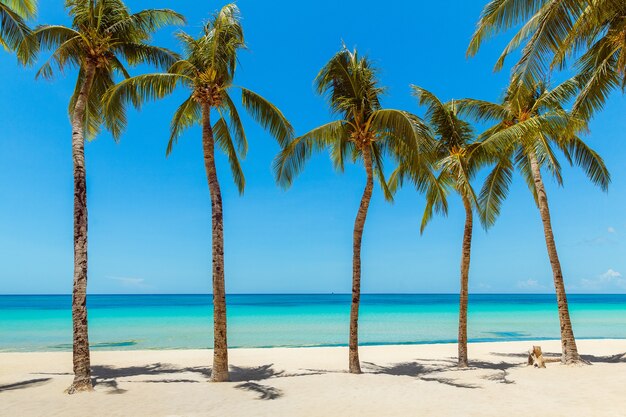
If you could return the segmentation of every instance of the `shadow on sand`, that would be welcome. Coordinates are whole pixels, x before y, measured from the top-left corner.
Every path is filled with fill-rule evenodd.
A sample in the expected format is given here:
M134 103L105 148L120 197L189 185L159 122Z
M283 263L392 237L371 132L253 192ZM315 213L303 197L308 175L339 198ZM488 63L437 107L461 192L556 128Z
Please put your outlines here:
M118 380L135 377L155 377L150 379L124 380L125 383L143 382L152 383L193 383L208 382L211 374L211 367L181 367L170 364L155 363L144 366L119 367L107 366L92 366L92 373L94 380L94 385L107 386L109 394L121 394L127 391L118 387ZM273 363L254 367L248 367L230 366L230 382L241 382L235 388L257 393L259 399L270 400L278 398L283 395L282 391L276 388L254 382L266 380L271 378L292 377L317 374L315 372L295 373L288 373L274 369ZM192 373L195 379L187 378L180 378L181 374L188 374ZM178 378L168 378L168 376L178 375Z
M7 391L17 390L22 389L35 387L43 385L49 382L53 378L36 378L38 379L33 379L5 385L0 385L0 393Z
M459 377L464 372L480 369L494 371L490 374L480 377L485 380L506 384L515 384L508 377L510 368L525 366L527 353L513 353L491 352L494 357L508 358L508 361L470 361L470 366L464 369L458 368L455 358L437 359L415 359L414 361L380 365L370 362L362 362L364 373L413 377L424 381L440 383L458 388L472 389L483 388L479 384L463 382ZM122 394L127 391L117 386L121 378L124 383L144 382L149 383L189 383L194 384L210 381L211 367L182 367L164 363L155 363L144 366L116 367L105 365L92 366L94 385L105 386L108 394ZM231 382L238 383L234 388L255 393L263 400L271 400L279 398L284 395L280 389L259 383L268 379L337 373L346 373L342 370L314 369L304 369L296 374L274 369L273 363L254 367L230 366ZM39 378L0 386L0 392L39 386L48 382L52 378ZM584 360L593 363L626 363L626 352L621 354L606 356L580 355ZM546 352L545 357L559 358L560 353ZM71 375L71 373L52 373L48 375ZM135 380L128 378L142 377Z
M247 382L239 384L234 387L238 389L254 392L258 395L257 399L264 400L273 400L283 396L283 392L280 389L273 387L253 382Z
M498 371L494 374L483 377L483 379L506 384L512 384L515 382L508 379L508 369L522 365L518 363L503 362L470 361L468 368L458 368L456 358L449 358L447 359L417 359L412 362L406 362L388 365L384 366L369 362L363 362L364 371L368 373L415 377L424 381L435 382L459 388L475 389L481 387L480 385L462 382L457 379L435 374L446 372L458 373L480 369Z

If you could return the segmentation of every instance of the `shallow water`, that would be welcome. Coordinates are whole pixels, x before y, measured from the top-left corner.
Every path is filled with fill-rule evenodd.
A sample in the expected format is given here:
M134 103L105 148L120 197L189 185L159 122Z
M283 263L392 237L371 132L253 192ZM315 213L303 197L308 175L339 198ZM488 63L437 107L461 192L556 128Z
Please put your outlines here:
M94 349L151 349L204 348L212 346L212 308L210 295L92 295L88 298L90 340ZM228 295L229 343L231 347L312 346L347 345L350 296L346 294L326 295ZM453 294L368 294L362 296L360 323L360 344L390 344L455 342L457 331L458 296ZM550 339L559 338L559 325L554 295L483 294L470 296L468 330L470 341L492 341ZM71 350L71 297L63 295L49 296L0 296L0 351ZM626 295L569 295L570 309L575 333L578 338L626 338Z

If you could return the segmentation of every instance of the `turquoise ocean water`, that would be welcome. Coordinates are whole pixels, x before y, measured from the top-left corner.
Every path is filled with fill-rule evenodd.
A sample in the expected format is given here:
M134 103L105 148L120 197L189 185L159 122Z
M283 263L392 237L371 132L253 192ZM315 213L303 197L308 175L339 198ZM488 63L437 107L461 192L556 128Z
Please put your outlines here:
M212 345L212 308L210 295L91 295L88 300L90 341L95 349L162 349L205 348ZM228 296L229 343L231 347L312 346L334 346L347 344L350 296L345 294L331 295L232 295ZM360 325L360 340L362 344L394 344L456 342L457 330L458 296L451 294L369 294L362 297ZM469 341L491 341L545 339L559 338L559 325L554 295L485 294L470 296L469 319ZM71 349L71 297L62 295L52 296L25 296L0 296L0 351L51 351ZM626 338L626 295L571 295L569 299L574 330L577 338Z

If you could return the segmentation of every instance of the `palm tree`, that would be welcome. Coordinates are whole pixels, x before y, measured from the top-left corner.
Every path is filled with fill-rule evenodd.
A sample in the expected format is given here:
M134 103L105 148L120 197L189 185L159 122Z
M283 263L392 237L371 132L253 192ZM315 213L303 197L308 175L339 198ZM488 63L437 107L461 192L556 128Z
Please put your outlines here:
M31 35L31 31L25 21L34 17L36 13L37 7L35 0L0 0L0 46L8 50L16 51L20 62L25 63L30 62L34 55L36 48L36 43Z
M88 333L86 298L87 282L87 204L86 173L84 152L85 136L92 139L98 133L103 120L101 101L104 92L114 84L115 73L128 77L128 72L122 61L132 65L147 63L162 66L175 62L175 54L165 49L146 44L150 34L165 25L184 23L184 17L170 10L146 10L132 14L121 0L97 0L93 1L67 0L66 6L72 19L71 27L52 25L41 26L33 32L40 46L53 51L48 61L42 66L37 75L47 78L53 77L55 67L61 71L68 66L78 68L78 76L75 90L68 106L72 128L72 151L74 183L74 276L72 306L73 328L73 351L74 381L66 392L73 393L92 390Z
M481 135L482 147L500 154L500 160L487 178L480 193L479 202L482 208L483 224L492 225L499 214L501 204L508 191L514 167L520 171L535 199L543 225L545 241L552 270L557 299L561 333L562 353L562 362L568 364L580 361L570 319L564 281L552 228L547 196L541 170L545 169L554 176L558 184L562 185L561 167L554 150L559 149L569 163L580 166L592 182L606 191L611 180L602 158L578 137L577 133L586 128L585 123L567 113L562 106L578 92L577 81L569 80L550 90L546 83L536 83L531 89L523 84L511 84L501 104L471 99L459 101L459 112L482 122L492 122L496 123Z
M462 245L459 310L458 349L458 367L468 367L467 346L467 324L468 286L474 211L479 209L478 200L471 183L478 171L488 160L474 139L473 131L469 123L458 118L456 102L444 103L431 92L418 86L411 86L413 93L419 100L419 104L427 107L426 120L437 138L437 142L434 152L435 168L439 171L439 175L429 174L427 179L426 204L420 230L421 234L436 211L447 216L448 207L447 196L454 190L462 200L466 217ZM394 191L407 179L417 183L421 188L425 180L422 170L415 171L411 161L403 159L390 178L390 188Z
M468 50L468 55L476 54L484 40L512 28L521 27L502 53L496 64L496 69L501 69L508 55L523 45L520 59L513 70L517 78L528 85L544 78L548 70L555 68L565 68L568 58L577 57L576 68L582 89L574 105L573 111L586 119L591 117L593 112L602 108L610 92L619 86L623 91L626 84L626 3L622 0L543 0L537 1L491 0L484 8Z
M205 167L211 198L212 226L212 263L214 323L214 354L211 380L215 382L229 381L224 265L224 248L222 198L215 163L215 143L227 155L234 180L241 194L244 189L245 181L238 156L245 156L247 149L247 141L243 126L230 92L237 88L241 90L243 107L282 144L286 143L293 134L293 129L279 109L264 98L250 90L233 85L237 62L237 52L245 47L238 9L233 3L225 6L207 22L200 37L196 39L182 32L176 35L184 47L184 57L171 65L166 73L142 75L125 80L110 90L105 98L105 116L114 135L119 135L125 124L116 124L116 120L125 120L124 113L125 104L130 102L139 107L146 100L163 98L173 92L177 86L186 87L191 93L175 112L171 125L171 133L166 153L169 155L176 140L185 129L195 124L201 124ZM218 115L218 121L212 124L211 113Z
M378 178L386 198L392 199L384 176L383 161L385 155L410 157L416 159L416 165L427 165L420 152L427 146L427 129L416 116L404 111L382 108L379 98L384 91L379 85L376 71L366 57L361 58L356 51L350 51L344 47L321 70L314 81L319 95L327 95L331 111L341 119L320 126L301 136L293 139L280 152L274 163L275 174L278 182L285 188L289 187L312 153L328 148L335 168L343 172L345 158L349 158L354 162L360 161L365 165L366 183L354 224L353 237L353 259L352 292L349 339L349 372L361 373L358 351L358 319L360 299L361 259L361 242L368 209L373 190L374 174Z

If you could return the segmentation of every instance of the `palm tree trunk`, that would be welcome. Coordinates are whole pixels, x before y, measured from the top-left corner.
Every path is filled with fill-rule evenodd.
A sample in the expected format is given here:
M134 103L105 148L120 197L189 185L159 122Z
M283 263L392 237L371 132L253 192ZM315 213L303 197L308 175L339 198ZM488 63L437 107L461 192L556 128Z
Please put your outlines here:
M468 285L471 250L471 246L473 227L473 210L470 202L466 197L462 197L466 214L466 218L462 246L461 268L460 287L459 312L458 347L458 366L464 368L468 366L467 343L467 321L468 299Z
M90 357L88 333L88 322L86 300L88 264L87 253L88 222L87 203L86 175L84 148L84 119L89 93L93 84L96 70L95 66L88 63L85 68L84 80L79 93L72 116L72 150L74 185L74 264L72 310L73 332L73 363L74 379L72 385L65 391L69 394L93 390L90 368Z
M213 291L214 337L214 352L211 382L229 381L226 310L224 264L223 210L221 192L215 164L214 145L214 138L210 118L210 105L203 103L202 107L203 139L203 144L205 167L211 197L212 219L212 269Z
M530 151L528 155L535 186L537 197L537 201L543 225L546 244L552 270L557 299L558 310L560 323L562 351L562 363L569 364L579 362L580 358L577 349L570 318L567 299L561 267L552 230L551 221L547 197L538 162L534 151Z
M368 209L373 191L373 176L371 152L370 145L366 143L363 148L363 156L367 178L359 209L355 221L353 235L353 267L352 290L352 297L350 319L349 350L349 373L361 374L361 371L358 350L358 321L360 298L361 260L361 247L362 237Z

